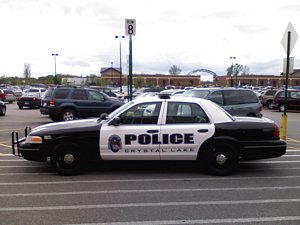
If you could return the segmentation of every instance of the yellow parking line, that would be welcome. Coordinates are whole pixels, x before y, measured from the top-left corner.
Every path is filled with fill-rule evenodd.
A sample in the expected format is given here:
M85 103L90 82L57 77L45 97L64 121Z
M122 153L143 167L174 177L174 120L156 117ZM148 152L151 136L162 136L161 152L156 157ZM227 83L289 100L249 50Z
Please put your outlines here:
M4 144L0 143L0 146L7 147L7 148L11 148L11 146L9 145Z
M300 143L300 140L289 138L287 138L288 141Z

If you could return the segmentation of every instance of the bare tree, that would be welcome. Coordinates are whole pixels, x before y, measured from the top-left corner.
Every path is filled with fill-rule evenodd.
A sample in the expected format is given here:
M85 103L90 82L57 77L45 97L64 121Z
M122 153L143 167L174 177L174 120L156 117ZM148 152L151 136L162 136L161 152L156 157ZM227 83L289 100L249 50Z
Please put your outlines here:
M180 74L182 70L177 66L176 65L172 65L168 72L169 72L170 75L179 75Z
M25 63L24 66L24 70L23 75L26 80L31 77L31 71L30 64L29 63Z

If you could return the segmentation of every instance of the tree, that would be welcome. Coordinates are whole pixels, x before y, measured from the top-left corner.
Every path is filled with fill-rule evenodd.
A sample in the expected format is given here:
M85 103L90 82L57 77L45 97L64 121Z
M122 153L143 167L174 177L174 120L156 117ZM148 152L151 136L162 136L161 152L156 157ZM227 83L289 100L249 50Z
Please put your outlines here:
M228 67L226 71L227 71L227 76L236 76L240 74L241 72L244 76L246 73L249 73L250 69L248 66L244 66L236 63L237 64L233 64L229 67ZM245 74L243 74L244 72Z
M170 75L179 75L180 74L182 70L177 66L176 65L172 65L169 70L170 71L168 71Z
M243 68L241 72L241 75L249 75L250 73L250 68L246 65L244 66L243 67Z
M26 80L30 78L31 76L31 71L30 64L29 63L25 63L24 66L24 70L23 75Z

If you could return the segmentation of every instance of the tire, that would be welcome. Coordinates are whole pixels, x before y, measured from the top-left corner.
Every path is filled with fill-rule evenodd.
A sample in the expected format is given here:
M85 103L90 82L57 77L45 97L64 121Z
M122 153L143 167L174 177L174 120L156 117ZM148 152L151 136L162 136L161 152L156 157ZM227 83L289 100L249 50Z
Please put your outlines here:
M267 103L267 107L268 109L272 109L272 101L268 101Z
M55 170L61 175L69 176L72 175L76 175L80 173L82 169L83 161L82 155L80 153L78 146L72 143L64 143L59 145L58 145L52 153L51 156L51 163Z
M61 112L60 116L60 120L63 121L71 121L76 119L76 115L74 111L75 110L69 109L65 109Z
M49 117L52 121L57 122L59 121L59 117L57 116L49 115Z
M225 176L230 174L235 171L238 165L238 157L237 150L231 144L219 142L220 143L214 143L206 147L202 155L202 159L201 161L204 165L205 170L209 173L213 175L221 176Z
M284 111L285 107L284 105L279 105L279 111L282 112Z
M1 112L0 110L0 116L5 116L6 112L6 108L4 107L3 107Z
M23 109L23 106L19 105L19 107L18 105L19 109Z

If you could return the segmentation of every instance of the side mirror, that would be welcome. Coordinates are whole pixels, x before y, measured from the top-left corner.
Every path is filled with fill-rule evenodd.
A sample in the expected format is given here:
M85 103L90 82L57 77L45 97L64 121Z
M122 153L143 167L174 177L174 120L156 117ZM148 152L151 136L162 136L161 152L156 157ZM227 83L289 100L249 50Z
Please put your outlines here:
M110 125L119 126L121 124L121 120L120 117L117 117L113 118L113 120L108 124Z
M100 119L103 120L107 120L108 116L108 114L107 113L103 113L100 115Z

